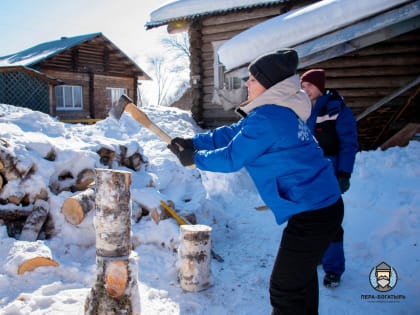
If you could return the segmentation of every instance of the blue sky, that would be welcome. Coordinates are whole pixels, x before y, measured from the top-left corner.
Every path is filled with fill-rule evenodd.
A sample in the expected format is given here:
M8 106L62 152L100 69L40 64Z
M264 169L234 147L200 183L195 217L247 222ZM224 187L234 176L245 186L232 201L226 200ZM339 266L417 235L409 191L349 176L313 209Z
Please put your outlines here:
M160 51L159 38L166 35L166 26L146 31L144 25L149 19L150 12L162 5L168 0L76 0L68 1L46 0L0 0L0 56L6 55L26 49L39 43L58 39L63 36L74 36L92 33L101 32L124 52L141 66L145 65L146 57Z

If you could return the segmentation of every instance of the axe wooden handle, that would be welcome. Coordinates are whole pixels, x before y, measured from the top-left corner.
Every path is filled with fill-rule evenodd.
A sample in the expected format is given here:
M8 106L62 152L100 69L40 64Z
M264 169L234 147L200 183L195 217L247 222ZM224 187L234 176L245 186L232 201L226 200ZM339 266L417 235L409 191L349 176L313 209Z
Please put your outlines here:
M124 109L124 111L130 113L133 118L141 124L159 137L165 142L168 144L172 143L171 142L171 137L161 129L149 119L147 115L136 106L132 103L128 103Z

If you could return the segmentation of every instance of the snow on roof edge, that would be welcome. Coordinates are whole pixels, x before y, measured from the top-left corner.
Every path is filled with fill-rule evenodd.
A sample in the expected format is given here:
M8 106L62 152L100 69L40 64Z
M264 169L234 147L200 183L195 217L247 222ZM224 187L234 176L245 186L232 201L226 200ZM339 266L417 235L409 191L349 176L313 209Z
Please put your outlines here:
M263 54L280 48L291 47L310 39L319 36L367 17L406 2L411 2L407 0L324 0L301 8L293 10L281 15L268 20L246 30L230 39L220 46L217 52L220 60L225 66L227 71L233 70L250 62L259 56Z
M146 29L149 29L161 26L177 20L190 20L198 17L220 13L229 12L261 6L267 6L285 2L289 0L273 0L269 1L255 0L214 0L210 1L206 0L179 0L167 3L156 9L150 13L150 21L145 24Z

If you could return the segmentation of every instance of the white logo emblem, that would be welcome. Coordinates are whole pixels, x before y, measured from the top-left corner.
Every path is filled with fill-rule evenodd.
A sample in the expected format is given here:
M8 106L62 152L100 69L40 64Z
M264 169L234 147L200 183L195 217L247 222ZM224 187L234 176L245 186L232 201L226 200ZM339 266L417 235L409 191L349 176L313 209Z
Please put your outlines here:
M310 133L309 129L306 124L305 122L300 119L297 121L299 122L298 129L298 138L302 141L308 141L310 138Z

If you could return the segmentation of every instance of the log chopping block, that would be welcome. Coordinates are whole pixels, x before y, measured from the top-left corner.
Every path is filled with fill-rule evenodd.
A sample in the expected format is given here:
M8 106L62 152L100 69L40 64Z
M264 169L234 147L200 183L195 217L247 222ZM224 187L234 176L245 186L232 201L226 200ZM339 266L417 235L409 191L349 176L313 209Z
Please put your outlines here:
M85 302L85 314L93 315L112 314L121 314L140 315L140 297L138 285L137 262L137 256L135 252L131 252L131 218L130 195L131 173L109 169L96 169L95 184L96 182L95 205L96 260L97 267L96 281Z
M181 288L186 291L195 292L206 289L212 285L211 274L210 276L211 241L211 232L212 228L207 225L180 225L180 244L178 249L179 269L178 274Z

